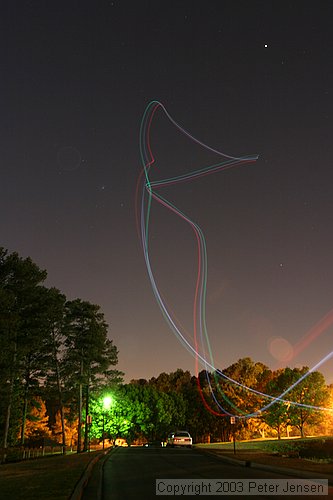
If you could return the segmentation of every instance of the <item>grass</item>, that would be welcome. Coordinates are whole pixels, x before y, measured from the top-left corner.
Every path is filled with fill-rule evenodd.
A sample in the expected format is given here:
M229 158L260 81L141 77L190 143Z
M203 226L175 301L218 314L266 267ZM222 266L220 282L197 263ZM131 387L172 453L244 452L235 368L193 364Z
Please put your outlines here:
M261 439L250 441L236 441L236 450L239 452L251 452L274 453L287 456L298 456L302 458L315 458L329 460L333 461L333 437L327 437L297 438L283 439L279 440L275 439ZM199 444L195 446L224 451L231 451L234 445L231 441L227 443Z
M262 440L240 441L236 441L236 449L244 451L270 451L270 445L278 443L278 441L274 439L268 439L266 440ZM233 442L220 442L222 443L198 444L195 446L199 447L204 447L223 450L233 450Z
M99 452L90 452L92 453L72 454L64 456L55 455L51 457L47 457L16 463L0 465L0 486L1 498L20 500L68 500L73 492L74 488L88 464Z
M247 461L251 461L281 467L285 467L314 472L329 474L333 474L333 438L324 437L318 438L318 437L313 438L296 439L240 441L236 443L236 455L233 454L233 442L223 443L199 444L194 446L212 451L218 454L223 454Z

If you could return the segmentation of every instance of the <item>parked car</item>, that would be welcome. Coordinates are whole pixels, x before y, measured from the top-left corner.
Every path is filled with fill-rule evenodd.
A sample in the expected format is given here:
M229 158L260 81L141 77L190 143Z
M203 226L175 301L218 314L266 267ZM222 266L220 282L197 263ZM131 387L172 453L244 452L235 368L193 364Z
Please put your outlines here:
M176 446L185 446L191 448L192 446L192 438L188 431L176 431L171 433L168 436L167 442L167 446L175 447Z

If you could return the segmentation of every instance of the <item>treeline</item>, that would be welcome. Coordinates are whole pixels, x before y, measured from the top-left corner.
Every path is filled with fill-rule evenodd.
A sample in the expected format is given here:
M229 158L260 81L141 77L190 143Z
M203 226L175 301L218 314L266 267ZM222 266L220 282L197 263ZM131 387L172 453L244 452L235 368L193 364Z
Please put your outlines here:
M119 386L116 391L111 391L113 402L109 409L103 409L103 394L98 395L91 407L92 417L91 435L96 438L102 435L102 420L109 438L123 437L130 442L140 442L146 440L165 440L168 432L178 429L185 429L190 432L195 442L216 441L228 441L234 431L238 439L269 437L320 435L331 435L333 431L333 386L328 387L322 374L318 372L312 372L284 396L284 402L276 401L258 415L251 416L274 401L257 393L261 392L276 397L286 391L308 371L308 367L298 368L288 368L272 371L260 362L255 363L249 358L243 358L222 371L226 376L254 390L252 392L223 378L217 373L200 372L198 378L180 369L170 374L162 373L156 378L135 380L128 384ZM230 414L237 414L236 424L231 424ZM330 412L307 406L331 408Z
M19 444L24 445L27 437L51 435L58 418L57 440L62 443L64 450L68 444L65 431L76 426L77 432L76 440L80 452L82 439L81 435L83 407L87 413L89 409L90 392L101 390L104 386L111 387L120 381L122 374L113 368L117 363L118 351L107 335L108 329L104 316L99 306L80 299L69 300L57 289L43 286L48 273L40 268L29 258L23 259L16 253L11 253L0 247L0 435L2 443L2 461L5 460L8 446ZM84 437L84 446L87 446L87 430Z
M162 373L156 378L135 380L123 385L122 373L115 369L118 355L117 349L107 335L108 327L100 307L80 299L68 300L59 290L44 286L47 273L39 268L30 258L23 259L16 253L9 253L0 247L0 435L2 442L2 462L6 457L7 447L16 445L21 446L40 438L51 438L61 444L65 453L66 447L76 447L78 452L88 449L89 440L101 441L103 436L113 441L120 437L131 443L155 440L163 441L171 430L187 429L195 441L228 441L233 431L238 439L261 437L315 434L333 434L333 413L319 408L333 408L333 387L327 385L321 372L312 372L296 385L309 368L287 368L273 371L263 364L245 357L223 370L224 378L218 373L200 372L198 377L180 369L170 374ZM285 393L283 401L273 400L263 394L275 397ZM236 424L231 424L230 415L237 415Z
M216 373L200 372L198 378L189 372L179 369L171 373L161 373L157 378L133 380L127 384L113 382L91 386L88 406L87 391L83 390L82 422L86 423L88 442L101 442L104 437L114 443L118 437L124 439L130 444L140 444L151 441L164 441L171 430L188 429L195 442L229 441L234 433L237 439L316 435L333 435L333 412L310 408L304 405L332 408L333 398L333 387L325 384L324 377L318 372L313 372L287 393L285 402L276 401L258 416L248 416L268 404L271 400L222 378ZM274 396L279 396L307 372L307 367L272 371L261 363L255 363L249 358L242 358L223 371L225 375L257 391ZM27 421L26 434L29 438L52 437L62 443L62 428L59 401L46 386L42 396L37 399ZM65 432L68 445L77 446L80 438L78 433L79 411L77 392L78 382L75 390L67 393L69 398L64 413ZM235 424L231 424L230 414L236 414L243 418L237 418ZM301 404L296 406L290 402Z

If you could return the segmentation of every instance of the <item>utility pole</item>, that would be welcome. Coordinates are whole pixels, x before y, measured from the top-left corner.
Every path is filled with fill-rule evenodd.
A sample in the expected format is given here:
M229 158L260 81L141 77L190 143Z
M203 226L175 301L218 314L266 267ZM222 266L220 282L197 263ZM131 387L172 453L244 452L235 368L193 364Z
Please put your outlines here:
M235 428L236 418L233 416L231 416L230 419L230 424L232 424L233 433L233 446L234 454L236 454L236 445L235 432Z

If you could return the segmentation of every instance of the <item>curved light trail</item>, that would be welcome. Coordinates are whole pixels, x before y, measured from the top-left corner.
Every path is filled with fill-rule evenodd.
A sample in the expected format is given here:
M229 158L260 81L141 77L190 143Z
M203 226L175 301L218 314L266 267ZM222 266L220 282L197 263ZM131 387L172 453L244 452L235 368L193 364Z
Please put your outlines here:
M138 179L136 195L137 206L141 188L141 204L137 212L137 225L142 245L144 257L153 292L164 317L176 336L184 346L195 358L196 372L199 392L204 405L213 415L224 416L234 416L241 419L257 416L278 402L316 410L332 411L332 409L319 406L313 406L292 401L285 398L290 392L308 376L324 363L333 357L333 351L328 354L287 389L278 396L273 396L246 386L231 378L215 367L212 349L209 340L206 323L207 252L204 235L200 227L182 211L160 194L160 190L164 187L183 182L188 182L194 179L246 164L255 162L259 156L253 155L237 157L228 155L209 146L196 138L177 123L169 114L164 106L158 101L152 101L147 106L142 118L140 129L140 150L142 169ZM150 220L153 202L156 202L170 211L191 227L195 237L197 253L197 268L193 306L193 342L186 337L185 332L158 288L150 260L149 237ZM185 174L156 181L150 180L150 172L155 162L150 141L151 126L157 110L161 110L172 124L183 134L205 149L218 155L221 160L217 163ZM234 413L226 410L217 399L209 377L209 370L226 381L251 393L269 402L253 413L247 413L238 408L220 389L219 392L222 397L234 411ZM198 375L199 371L199 363L205 368L208 383L212 397L219 411L217 411L210 406L205 399ZM303 340L303 345L311 338L314 334Z

